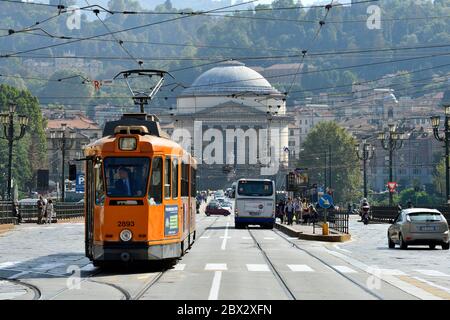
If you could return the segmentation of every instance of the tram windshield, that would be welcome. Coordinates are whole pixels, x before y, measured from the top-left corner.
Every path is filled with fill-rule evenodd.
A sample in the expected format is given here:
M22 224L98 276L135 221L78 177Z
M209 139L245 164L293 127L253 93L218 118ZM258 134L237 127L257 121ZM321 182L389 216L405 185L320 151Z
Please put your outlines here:
M149 170L150 158L106 158L104 162L105 167L105 171L107 194L110 197L143 197L146 193Z

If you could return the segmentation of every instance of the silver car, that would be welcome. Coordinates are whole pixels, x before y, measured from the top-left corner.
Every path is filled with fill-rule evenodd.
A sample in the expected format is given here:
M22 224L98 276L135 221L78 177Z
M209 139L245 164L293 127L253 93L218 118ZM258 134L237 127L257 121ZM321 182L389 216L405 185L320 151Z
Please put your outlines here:
M432 209L425 209L415 208L402 210L388 230L388 244L389 248L394 248L397 243L401 249L406 249L410 245L427 245L433 250L437 245L441 245L443 250L449 250L449 227L445 218L438 210Z

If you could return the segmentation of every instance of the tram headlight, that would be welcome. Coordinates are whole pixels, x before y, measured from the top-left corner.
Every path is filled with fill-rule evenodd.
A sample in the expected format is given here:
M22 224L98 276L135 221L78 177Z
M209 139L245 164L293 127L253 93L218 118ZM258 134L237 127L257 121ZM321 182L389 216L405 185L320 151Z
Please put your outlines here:
M133 151L137 149L137 139L134 137L121 137L119 141L119 149L123 151Z
M132 232L130 230L124 229L126 230L122 230L120 234L120 239L125 242L127 242L131 240L132 238Z

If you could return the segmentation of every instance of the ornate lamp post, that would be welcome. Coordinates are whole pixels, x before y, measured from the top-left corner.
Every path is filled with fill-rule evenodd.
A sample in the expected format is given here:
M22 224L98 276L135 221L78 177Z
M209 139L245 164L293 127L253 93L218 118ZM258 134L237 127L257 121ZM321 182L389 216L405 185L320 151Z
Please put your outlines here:
M61 129L52 131L50 131L50 139L52 140L54 149L60 149L62 152L62 161L61 182L61 202L65 202L65 159L66 151L71 149L73 147L76 137L76 133L72 131L67 135L67 124L63 123L61 125Z
M378 135L378 140L380 140L381 144L384 149L389 151L389 182L393 182L393 152L402 148L403 146L404 134L397 132L396 124L388 124L388 132L380 132ZM389 191L389 205L392 206L393 204L393 193Z
M7 193L7 198L10 202L12 199L12 161L13 145L14 141L18 141L24 136L29 120L27 116L23 115L18 115L18 122L20 126L20 131L19 135L15 135L15 120L14 116L16 112L16 104L9 104L9 112L6 114L0 114L0 121L3 126L3 136L0 137L8 141L8 170Z
M441 120L440 116L435 116L431 117L431 121L433 129L434 136L437 140L445 143L446 177L446 196L447 204L450 204L450 180L449 169L450 165L449 154L449 150L450 128L450 105L444 105L445 115L444 131L444 135L441 137L439 133L440 121Z
M355 145L355 151L358 158L358 159L363 161L363 173L364 193L364 198L368 198L367 177L367 161L373 158L375 150L375 147L363 140L362 144L360 145Z

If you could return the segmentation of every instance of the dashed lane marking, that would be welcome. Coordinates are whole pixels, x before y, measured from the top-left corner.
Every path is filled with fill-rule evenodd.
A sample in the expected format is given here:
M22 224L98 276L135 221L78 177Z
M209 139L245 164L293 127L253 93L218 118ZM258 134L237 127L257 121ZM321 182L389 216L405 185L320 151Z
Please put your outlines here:
M217 263L209 263L208 265L207 263L204 270L211 271L226 271L227 269L227 264Z
M355 271L355 270L351 268L346 266L339 265L337 266L333 266L334 268L343 273L357 273L357 271Z
M31 272L26 271L22 271L24 272L21 272L9 277L8 279L12 280L20 278L20 277L30 273Z
M275 240L275 238L273 237L264 237L264 240Z
M186 266L185 264L177 264L174 268L173 270L178 271L184 271L184 270Z
M215 271L213 280L209 295L208 300L218 300L219 293L221 280L222 275L222 271Z
M229 222L227 222L225 232L223 239L223 241L221 246L221 250L225 250L226 249L226 245L228 237L228 232Z
M251 240L252 238L247 236L243 236L242 239L245 240Z
M434 277L450 277L450 275L444 273L439 271L433 270L429 270L417 269L413 271L415 271L427 276Z
M379 272L383 275L392 276L398 276L407 275L404 272L396 269L375 269L376 273L377 271Z
M314 270L310 267L306 265L287 265L290 270L294 272L314 272Z
M9 262L0 263L0 269L5 269L9 268L13 266L15 266L21 263L21 261L12 261L14 262L9 261Z
M209 236L201 236L200 239L208 239L211 237Z
M41 271L54 269L66 265L62 263L47 263L38 266L32 269L34 270Z
M430 281L428 281L424 279L417 277L412 277L415 279L423 282L431 286L439 289L444 291L448 293L450 293L450 289L436 284Z
M432 286L430 285L428 281L415 277L413 278L406 276L399 276L399 280L400 279L405 282L410 284L413 286L426 292L430 295L429 300L440 300L444 299L446 300L450 300L450 294L440 288L437 288L436 285Z
M248 271L253 272L270 272L268 265L264 264L246 264Z

